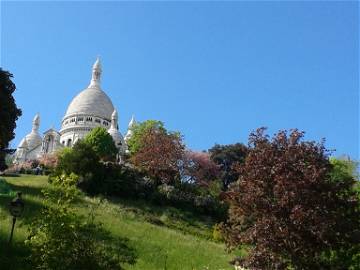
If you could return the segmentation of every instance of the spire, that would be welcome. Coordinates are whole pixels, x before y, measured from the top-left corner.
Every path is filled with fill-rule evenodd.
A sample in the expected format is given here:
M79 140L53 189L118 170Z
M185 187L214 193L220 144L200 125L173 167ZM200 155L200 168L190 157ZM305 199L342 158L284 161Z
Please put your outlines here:
M132 128L136 125L136 121L134 115L132 115L132 117L128 125L128 130L126 134L124 140L125 138L125 142L126 142L132 137L133 133Z
M38 113L37 113L34 118L32 122L32 130L36 132L38 131L40 124L40 117Z
M136 121L134 115L132 115L132 117L128 125L128 127L129 129L133 127L136 123Z
M111 117L111 127L109 128L117 129L118 115L117 111L115 110L114 110Z
M102 71L101 64L99 56L98 56L92 68L92 78L90 83L89 88L95 88L100 86L101 75Z

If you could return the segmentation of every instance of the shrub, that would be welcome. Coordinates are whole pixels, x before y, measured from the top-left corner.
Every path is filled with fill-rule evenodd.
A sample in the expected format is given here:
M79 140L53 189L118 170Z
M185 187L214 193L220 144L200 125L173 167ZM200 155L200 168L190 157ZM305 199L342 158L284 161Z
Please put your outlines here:
M86 218L82 216L77 216L71 206L71 204L76 198L77 191L74 184L78 181L78 176L72 174L66 177L53 179L53 185L57 188L49 190L43 192L45 197L44 207L41 212L31 224L28 239L25 243L31 248L31 254L29 260L35 269L68 270L67 269L91 270L106 269L122 269L123 263L135 264L135 251L128 246L128 240L121 238L115 239L111 239L106 231L103 230L102 225L95 222L93 213Z
M216 241L222 241L224 240L223 231L222 233L222 228L221 224L215 224L213 227L213 239Z

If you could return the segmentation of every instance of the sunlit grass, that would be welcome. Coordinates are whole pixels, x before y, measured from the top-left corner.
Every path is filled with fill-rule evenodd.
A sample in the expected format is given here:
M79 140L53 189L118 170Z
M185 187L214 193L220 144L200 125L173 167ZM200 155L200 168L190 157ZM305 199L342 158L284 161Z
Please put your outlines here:
M107 200L99 197L91 198L82 196L80 201L75 205L76 211L81 215L88 215L90 211L94 211L98 222L101 222L106 230L110 231L113 236L128 237L132 246L137 250L138 256L137 264L127 267L127 269L151 270L168 269L190 270L195 269L233 269L228 263L235 255L226 253L224 245L210 240L212 224L206 217L200 217L169 207L152 206L145 201L117 200ZM6 242L11 228L11 218L8 212L8 205L12 197L8 195L0 195L0 270L4 267L12 267L8 269L26 270L26 263L23 259L27 254L28 250L22 245L27 236L28 224L33 216L39 213L42 206L42 196L41 189L48 187L47 177L43 176L24 175L20 177L4 177L14 191L22 191L26 206L23 217L18 220L15 232L14 242L11 248ZM15 259L17 263L10 263Z

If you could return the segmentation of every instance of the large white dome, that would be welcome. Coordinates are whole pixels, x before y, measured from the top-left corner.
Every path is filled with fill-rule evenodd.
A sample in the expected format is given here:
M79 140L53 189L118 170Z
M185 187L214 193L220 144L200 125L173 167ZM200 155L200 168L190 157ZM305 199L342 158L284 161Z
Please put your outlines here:
M99 58L98 58L92 68L92 78L89 86L77 95L73 99L69 105L62 121L62 126L60 132L60 143L66 146L71 146L78 140L84 138L94 127L102 127L109 129L114 107L110 99L102 89L101 90L100 82L102 70Z
M89 115L99 117L104 119L111 120L111 116L114 110L114 107L109 97L98 87L89 87L78 94L71 102L66 112L64 119L76 115Z

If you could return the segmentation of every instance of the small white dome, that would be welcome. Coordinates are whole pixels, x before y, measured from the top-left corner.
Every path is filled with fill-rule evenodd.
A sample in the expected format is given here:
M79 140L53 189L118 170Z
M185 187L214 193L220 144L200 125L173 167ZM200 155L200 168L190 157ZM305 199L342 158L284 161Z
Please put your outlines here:
M23 138L19 144L18 148L22 148L27 149L28 147L28 146L27 142L25 138Z
M31 150L40 145L41 145L42 141L42 139L40 135L37 131L33 130L32 131L32 132L27 135L26 136L25 138L27 142L28 148L30 150Z

